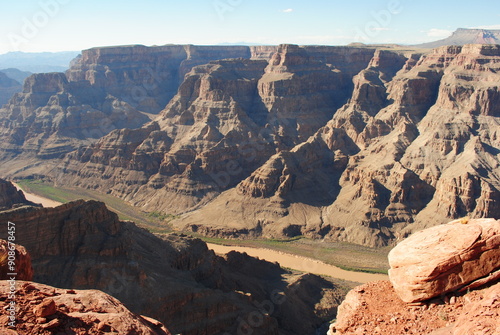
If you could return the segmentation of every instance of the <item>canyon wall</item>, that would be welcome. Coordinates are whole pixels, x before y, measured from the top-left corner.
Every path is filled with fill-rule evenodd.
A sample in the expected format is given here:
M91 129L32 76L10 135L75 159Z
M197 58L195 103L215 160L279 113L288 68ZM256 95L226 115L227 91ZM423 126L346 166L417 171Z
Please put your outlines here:
M225 190L233 188L242 180L246 178L276 152L286 151L306 140L332 118L336 110L347 101L353 86L351 79L352 74L367 66L374 53L373 49L338 47L302 47L291 45L281 45L269 61L257 59L236 59L216 61L194 68L186 76L177 93L155 120L140 129L114 131L91 146L82 148L68 155L54 180L60 184L73 183L82 187L102 189L147 210L159 210L176 213L202 206Z
M130 128L139 128L151 119L151 114L156 114L163 109L176 92L185 75L193 66L206 63L213 60L229 58L253 58L268 57L274 47L221 47L182 45L170 45L159 47L147 47L139 46L97 48L86 50L72 62L70 69L63 73L35 74L26 79L22 93L16 93L0 111L1 138L0 157L4 160L19 156L35 156L41 159L56 158L83 145L87 145L115 129Z
M281 238L301 235L378 246L392 243L420 229L461 217L500 217L499 130L499 71L500 49L495 45L444 46L427 52L400 48L342 47L282 45L278 47L235 47L227 54L236 58L209 61L216 49L168 45L170 60L196 55L200 63L184 62L168 78L176 78L178 87L176 94L173 85L152 91L146 100L167 103L153 120L139 127L116 129L87 145L82 145L59 160L47 160L37 166L2 172L20 177L43 176L58 185L69 185L93 189L119 197L142 209L183 215L172 223L175 227L221 237L254 237ZM127 89L140 79L129 79L148 69L139 60L154 67L154 48L130 47L92 49L83 54L66 75L46 75L52 87L84 82L96 89L105 89L121 97L123 104L133 104ZM132 115L142 115L146 109L135 103ZM22 127L14 127L14 132L25 132ZM38 119L27 111L33 123ZM22 108L14 101L11 106Z

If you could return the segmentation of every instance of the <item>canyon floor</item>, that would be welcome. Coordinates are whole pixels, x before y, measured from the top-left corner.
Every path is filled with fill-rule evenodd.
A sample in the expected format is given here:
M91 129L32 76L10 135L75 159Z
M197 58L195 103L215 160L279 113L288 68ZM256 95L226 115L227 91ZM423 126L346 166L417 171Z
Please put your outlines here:
M221 255L233 250L245 252L251 256L273 262L277 262L286 268L323 275L350 281L364 283L376 280L387 280L386 272L389 267L387 260L387 254L391 248L371 248L343 242L328 242L303 238L297 238L285 240L247 239L232 239L212 238L195 235L208 243L210 248ZM167 233L173 231L168 222L172 217L155 213L147 213L131 206L117 198L92 191L73 188L56 188L48 184L26 180L20 180L15 186L25 192L27 200L41 204L45 207L55 207L62 203L78 199L96 200L105 202L109 208L118 213L121 219L130 220L141 222L143 227L157 234Z

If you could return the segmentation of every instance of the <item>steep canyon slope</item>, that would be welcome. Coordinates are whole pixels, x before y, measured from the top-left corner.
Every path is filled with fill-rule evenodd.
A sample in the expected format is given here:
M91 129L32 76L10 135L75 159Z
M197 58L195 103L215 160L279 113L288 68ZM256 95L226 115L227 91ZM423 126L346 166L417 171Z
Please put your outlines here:
M283 269L276 263L271 263L232 251L223 257L215 255L201 240L175 234L156 236L130 222L123 222L101 202L80 200L52 208L40 208L25 206L0 211L0 222L14 222L16 229L16 243L23 245L30 254L36 282L66 289L97 289L107 293L118 299L133 312L160 320L173 333L208 335L250 331L254 334L314 334L315 330L334 316L338 305L347 291L345 284L339 284L314 275L291 272ZM8 238L6 230L0 233L0 238Z
M235 237L257 236L281 238L302 235L376 246L381 246L406 236L415 230L463 216L500 218L500 138L499 81L500 48L496 45L472 45L441 47L427 52L375 47L333 47L282 45L278 47L254 47L241 56L235 51L226 59L179 66L177 75L186 74L183 80L176 76L178 88L176 95L174 84L157 87L155 98L149 97L133 106L136 113L156 111L163 102L167 106L150 122L135 129L118 129L86 146L80 146L61 160L45 160L42 167L5 171L1 173L22 176L42 175L58 185L70 185L94 189L120 197L143 209L184 214L172 225L212 236ZM66 74L68 82L85 82L118 96L130 107L133 101L127 94L129 76L112 74L121 72L100 69L97 55L112 51L92 48ZM119 49L133 65L145 56L132 47Z

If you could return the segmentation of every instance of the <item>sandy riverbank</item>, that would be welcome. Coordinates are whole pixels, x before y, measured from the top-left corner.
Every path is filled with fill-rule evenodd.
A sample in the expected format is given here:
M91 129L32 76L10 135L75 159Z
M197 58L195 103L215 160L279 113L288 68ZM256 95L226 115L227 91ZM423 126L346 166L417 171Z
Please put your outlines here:
M19 185L15 183L13 183L15 187L19 190L22 190L24 194L26 199L29 201L40 204L44 207L56 207L62 204L62 203L53 200L38 196L34 194L28 193L25 191L21 189Z
M381 274L375 274L351 271L344 270L335 266L318 261L313 259L285 253L269 249L232 246L225 246L207 243L208 247L219 254L225 254L232 250L240 252L245 252L251 256L266 260L270 262L277 262L283 267L290 268L296 270L313 273L314 274L330 276L336 278L363 283L380 280L387 280L389 276Z

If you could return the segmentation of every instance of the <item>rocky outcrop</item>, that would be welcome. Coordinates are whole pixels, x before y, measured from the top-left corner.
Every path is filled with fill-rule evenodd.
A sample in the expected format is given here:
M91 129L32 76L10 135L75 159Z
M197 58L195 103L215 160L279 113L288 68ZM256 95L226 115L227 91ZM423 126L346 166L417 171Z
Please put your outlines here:
M77 174L79 184L88 188L95 184L95 180L106 176L100 185L109 189L112 194L132 201L136 205L151 209L158 207L171 213L175 207L188 208L194 206L205 197L210 197L213 193L235 185L243 176L247 175L267 157L272 149L270 141L259 134L259 128L256 122L261 115L247 113L255 103L257 82L268 62L256 60L236 60L232 61L219 61L194 68L180 87L179 92L156 121L140 130L115 132L90 147L69 156L59 183L65 183L70 175ZM252 143L262 143L264 157L242 157L244 141ZM119 149L127 146L126 152ZM168 196L169 202L164 201Z
M138 46L95 48L83 51L81 56L67 72L68 80L76 82L89 81L91 85L104 89L109 94L118 97L140 111L156 114L163 109L175 94L184 77L194 66L204 64L214 60L232 58L268 57L265 52L253 52L253 47L237 46L219 46L170 45L154 47Z
M24 193L16 188L11 182L1 179L0 180L0 211L17 207L28 205L32 206L37 205L25 199Z
M500 233L500 221L492 219L471 220L467 218L445 225L433 227L414 234L397 245L389 254L390 269L389 273L390 281L373 282L357 287L349 292L339 308L336 322L331 325L329 334L491 334L497 334L500 327L500 257L499 253Z
M136 128L141 126L150 119L131 106L86 81L82 82L70 82L63 73L52 73L48 74L35 74L26 79L22 93L17 93L0 111L0 125L2 129L2 143L0 149L2 156L6 159L21 154L35 156L41 159L55 158L78 147L83 144L87 144L117 128Z
M194 334L218 334L222 332L234 333L250 329L256 334L299 334L294 328L312 330L333 317L343 295L346 291L345 287L311 275L305 276L283 270L278 265L258 260L236 253L230 254L224 258L217 256L200 240L172 234L157 237L129 222L120 222L115 214L107 210L103 203L92 201L78 201L51 208L24 207L0 212L2 222L10 221L16 224L16 242L24 245L31 255L35 274L34 280L41 283L68 289L98 289L117 298L134 313L149 316L164 322L173 333ZM309 294L310 298L298 304L297 297ZM303 315L300 319L294 319L289 315Z
M0 280L8 280L14 277L17 280L22 280L31 281L33 277L33 270L30 256L24 247L13 242L4 240L0 240ZM15 229L11 230L16 226L11 224L7 224L7 229L11 228L12 229L8 231L13 233L9 236L15 236ZM8 292L6 289L4 292Z
M149 335L168 335L172 334L161 323L153 319L132 313L118 300L102 292L95 290L75 290L61 289L37 283L18 281L16 295L16 314L15 327L8 327L10 313L8 309L10 301L7 297L10 287L8 281L0 281L0 329L3 334L18 334L22 335L37 334L41 335L59 333L80 335L87 334L118 334L130 335L134 334Z
M468 293L447 295L418 305L410 305L400 300L389 281L381 281L362 285L349 292L339 309L336 321L330 326L329 335L338 334L350 335L359 334L377 334L384 335L417 334L440 335L479 334L498 334L500 315L500 282L490 287L472 291Z
M398 244L389 254L389 263L391 267L389 275L395 290L404 302L413 302L425 300L463 288L472 282L484 277L495 278L495 272L499 272L496 277L500 278L500 220L488 219L482 219L470 220L466 218L417 232Z

